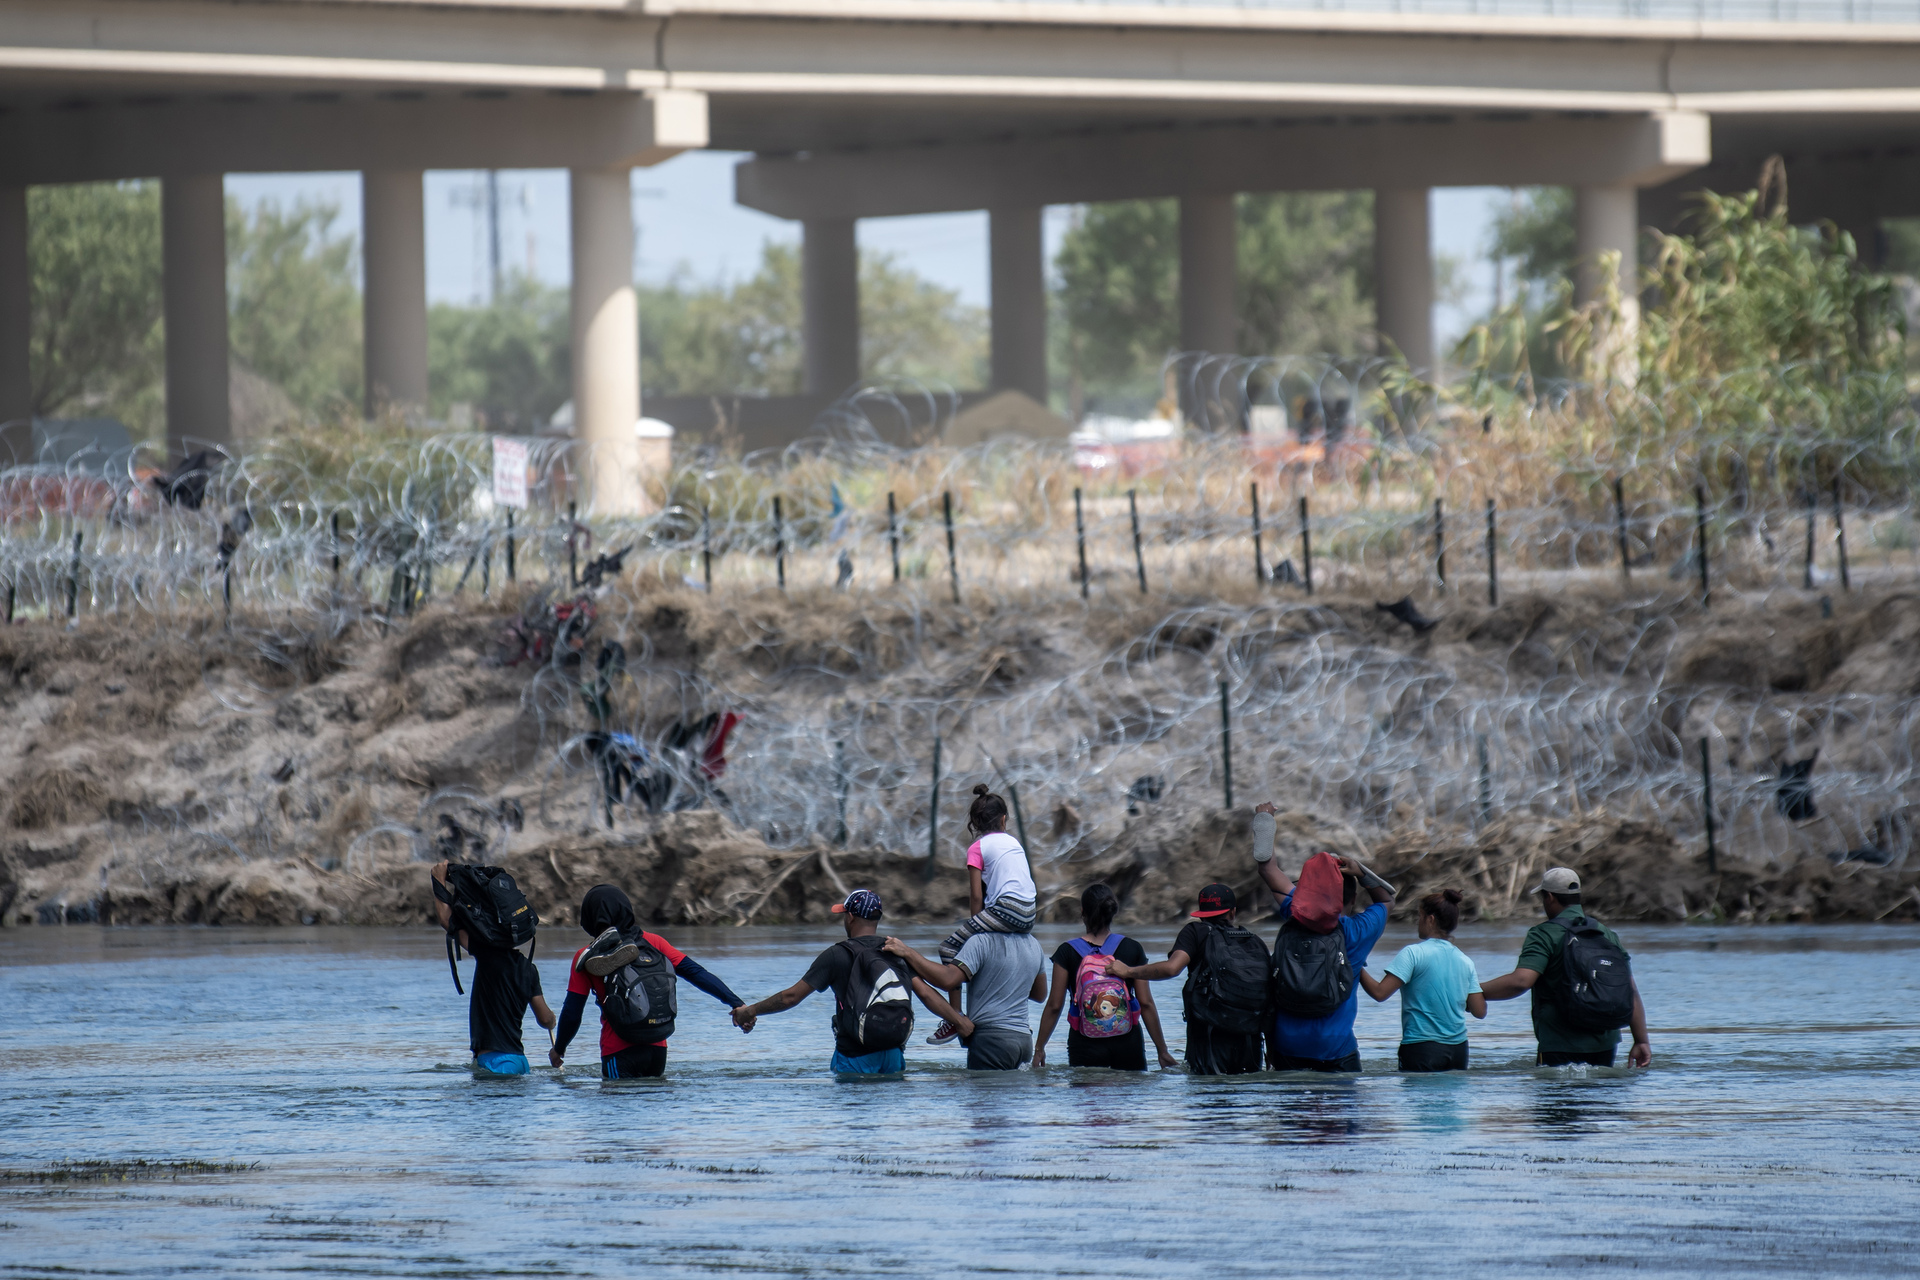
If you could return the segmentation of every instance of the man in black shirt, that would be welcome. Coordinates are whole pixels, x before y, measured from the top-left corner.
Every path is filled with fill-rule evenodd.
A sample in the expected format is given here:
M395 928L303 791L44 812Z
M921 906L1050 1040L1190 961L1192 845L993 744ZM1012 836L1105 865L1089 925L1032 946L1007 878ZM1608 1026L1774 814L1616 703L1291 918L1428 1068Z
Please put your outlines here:
M476 964L470 987L470 1046L476 1068L494 1075L523 1075L531 1073L521 1037L524 1016L530 1004L541 1027L551 1029L558 1020L543 997L539 974L532 961L518 950L472 949L466 930L460 930L457 942L471 953ZM451 908L436 895L435 909L442 928L451 926ZM429 869L433 879L445 885L448 863L442 860Z
M814 992L831 989L835 997L835 1013L831 1023L836 1041L830 1069L837 1074L892 1074L904 1070L903 1051L898 1045L876 1049L859 1039L859 1008L879 983L866 979L876 968L860 951L880 955L883 942L876 929L884 911L878 893L859 888L831 910L842 915L847 938L821 952L801 980L781 992L735 1011L733 1022L743 1030L750 1030L759 1016L789 1010ZM930 1009L960 1028L964 1037L972 1035L972 1024L923 981L907 972L902 964L887 956L882 962L904 988L909 986Z
M1197 907L1175 941L1166 961L1138 966L1125 964L1116 959L1108 963L1108 974L1127 980L1165 980L1186 971L1189 975L1182 992L1187 1031L1185 1058L1190 1074L1239 1074L1262 1070L1264 1044L1261 1029L1245 1032L1219 1027L1201 1006L1199 981L1204 973L1208 934L1218 928L1234 929L1237 915L1237 899L1231 887L1217 882L1201 889Z

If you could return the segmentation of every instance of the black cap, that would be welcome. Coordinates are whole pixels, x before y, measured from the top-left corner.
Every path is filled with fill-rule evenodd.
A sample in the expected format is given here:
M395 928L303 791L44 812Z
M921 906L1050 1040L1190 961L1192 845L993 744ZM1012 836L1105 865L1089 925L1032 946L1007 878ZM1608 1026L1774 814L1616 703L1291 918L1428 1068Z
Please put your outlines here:
M1198 908L1190 914L1195 918L1209 918L1226 914L1237 909L1237 900L1232 887L1222 883L1212 883L1203 888L1198 895Z

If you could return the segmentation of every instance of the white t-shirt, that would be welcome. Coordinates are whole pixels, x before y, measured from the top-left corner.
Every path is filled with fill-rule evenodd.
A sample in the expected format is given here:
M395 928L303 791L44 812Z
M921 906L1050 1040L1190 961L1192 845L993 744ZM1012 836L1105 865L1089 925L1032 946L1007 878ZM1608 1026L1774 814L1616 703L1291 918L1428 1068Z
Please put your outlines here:
M1003 832L993 832L981 837L968 849L967 866L981 868L983 881L983 903L990 904L1009 894L1029 902L1035 901L1037 892L1024 849L1015 838Z

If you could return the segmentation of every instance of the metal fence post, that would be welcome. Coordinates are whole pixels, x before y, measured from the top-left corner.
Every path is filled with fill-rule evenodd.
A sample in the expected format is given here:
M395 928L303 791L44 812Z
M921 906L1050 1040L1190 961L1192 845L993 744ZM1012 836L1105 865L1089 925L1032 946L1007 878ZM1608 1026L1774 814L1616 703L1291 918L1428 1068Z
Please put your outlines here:
M1140 591L1144 596L1148 590L1144 561L1141 530L1137 507L1136 490L1129 490L1130 514L1133 540Z
M1306 594L1312 595L1314 591L1313 568L1309 521L1309 503L1307 497L1302 496L1299 501L1300 525L1303 559L1302 579Z
M1497 542L1496 508L1493 500L1489 499L1486 504L1487 533L1486 537L1488 572L1489 607L1498 607Z
M1086 553L1085 531L1082 504L1082 490L1077 486L1073 492L1074 500L1080 585L1083 601L1089 597L1089 577Z
M1231 734L1229 702L1229 683L1223 677L1219 682L1221 710L1224 802L1225 809L1233 808Z
M1630 582L1631 573L1628 546L1627 525L1624 502L1623 479L1616 477L1613 484L1616 507L1616 533L1623 581Z

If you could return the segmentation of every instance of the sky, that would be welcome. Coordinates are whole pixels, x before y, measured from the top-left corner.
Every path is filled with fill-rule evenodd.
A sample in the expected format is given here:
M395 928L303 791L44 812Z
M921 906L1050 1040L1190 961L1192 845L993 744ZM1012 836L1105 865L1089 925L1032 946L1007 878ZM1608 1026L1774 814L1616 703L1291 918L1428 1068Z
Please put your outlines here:
M732 171L743 155L698 150L633 174L637 275L646 282L661 282L681 271L696 281L733 280L753 273L766 242L797 242L799 225L736 205L732 196ZM469 302L485 300L490 272L483 171L430 171L426 180L428 292L432 301ZM968 303L985 307L988 300L987 215L983 212L863 219L857 224L860 248L891 253L922 276L954 290ZM500 259L504 270L521 269L548 283L566 284L568 269L567 178L563 169L500 172ZM1439 188L1432 195L1433 252L1463 260L1466 291L1459 306L1436 306L1436 332L1443 349L1492 298L1492 277L1486 250L1492 208L1507 195L1495 188ZM335 232L359 236L360 186L358 173L227 176L225 189L249 209L262 201L323 201L338 206ZM1044 230L1049 261L1069 222L1067 206L1048 208Z

